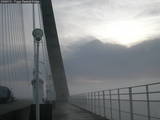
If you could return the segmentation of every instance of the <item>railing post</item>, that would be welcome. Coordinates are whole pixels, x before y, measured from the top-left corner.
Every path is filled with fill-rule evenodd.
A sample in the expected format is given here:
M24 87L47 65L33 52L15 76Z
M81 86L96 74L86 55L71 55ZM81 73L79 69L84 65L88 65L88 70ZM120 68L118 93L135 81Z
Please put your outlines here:
M105 119L106 117L106 111L105 98L105 91L102 91L103 97L103 112Z
M98 91L98 98L97 96L98 100L98 111L99 109L98 114L101 115L101 111L100 102L100 91Z
M87 93L87 107L88 111L90 107L89 104L89 93Z
M121 107L120 103L121 105L120 100L120 89L118 89L117 93L118 91L118 106L119 116L119 120L121 120Z
M90 92L90 110L92 113L92 92Z
M90 96L91 108L91 113L93 109L93 102L92 97L92 93L91 91Z
M89 105L88 102L88 93L86 93L86 109L89 110L88 108L90 107L87 105Z
M86 103L87 98L86 100L86 95L84 94L83 98L84 96L83 100L84 99L83 103L86 110L87 101Z
M83 103L86 110L87 108L87 101L86 94L84 94L84 102Z
M134 120L133 109L133 104L132 91L132 87L129 87L129 96L130 108L130 116L131 120Z
M93 112L93 92L91 92L91 112Z
M95 92L93 92L93 112L94 114L95 106Z
M95 114L97 114L96 103L97 103L96 96L96 92L94 92L94 106Z
M151 120L150 113L150 104L149 93L149 89L147 84L146 87L146 93L147 105L147 112L148 120Z
M109 90L109 94L110 104L110 110L111 120L113 120L112 115L112 95L111 90Z
M89 91L88 94L88 110L90 110L90 100Z

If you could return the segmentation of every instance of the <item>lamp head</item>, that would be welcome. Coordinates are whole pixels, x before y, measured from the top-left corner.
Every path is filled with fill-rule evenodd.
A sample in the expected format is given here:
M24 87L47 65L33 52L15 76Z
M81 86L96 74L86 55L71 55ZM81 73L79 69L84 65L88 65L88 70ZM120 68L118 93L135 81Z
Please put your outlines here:
M40 41L42 39L43 33L42 29L38 28L37 28L33 30L32 34L35 39L35 40Z

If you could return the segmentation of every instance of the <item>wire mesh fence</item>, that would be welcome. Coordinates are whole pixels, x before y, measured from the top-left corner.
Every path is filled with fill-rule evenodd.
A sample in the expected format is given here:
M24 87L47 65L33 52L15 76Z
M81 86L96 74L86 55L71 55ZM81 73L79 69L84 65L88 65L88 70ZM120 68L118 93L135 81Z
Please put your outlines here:
M69 101L73 104L92 112L98 115L102 116L111 120L160 120L160 83L151 83L153 84L142 85L130 87L121 88L108 90L89 92L71 96Z

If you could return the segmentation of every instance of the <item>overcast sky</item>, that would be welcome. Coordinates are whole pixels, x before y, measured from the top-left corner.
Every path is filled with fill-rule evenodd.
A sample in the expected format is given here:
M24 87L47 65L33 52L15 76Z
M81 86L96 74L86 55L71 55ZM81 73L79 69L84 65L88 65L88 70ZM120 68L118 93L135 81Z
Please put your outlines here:
M160 75L159 76L160 68L160 57L159 53L160 49L160 37L159 39L160 31L160 1L158 0L150 1L152 0L97 0L53 0L53 5L57 27L61 45L65 68L66 70L69 86L71 93L74 93L100 89L107 89L115 87L122 87L122 86L139 84L148 83L155 81L159 81Z
M117 41L110 38L107 32L108 32L106 27L111 24L115 23L115 25L120 22L125 22L125 20L127 24L128 21L143 27L144 28L140 28L146 33L142 33L145 40L158 34L159 36L159 17L160 19L159 12L158 12L160 8L159 4L160 2L159 0L150 1L152 0L133 0L135 1L127 0L94 0L80 0L82 1L76 0L53 0L53 4L59 36L64 44L70 44L70 42L78 40L80 40L76 38L87 36L92 36L104 41L104 39L108 42L115 42ZM141 41L139 38L137 40ZM119 29L119 26L116 28ZM137 41L136 39L133 41Z
M68 83L71 94L89 91L94 90L114 88L120 87L131 86L137 84L142 84L159 81L160 77L160 53L159 55L160 47L160 22L160 13L159 15L160 7L160 1L158 0L151 1L151 0L107 0L53 0L53 5L55 16L58 33L66 72L67 78ZM30 66L30 74L32 74L33 65L33 42L31 34L32 28L32 11L31 6L25 5L24 8L25 22L25 26L27 42L28 55L30 56L28 59ZM19 61L14 62L22 65L22 66L16 69L20 69L24 66ZM23 78L22 74L20 78Z

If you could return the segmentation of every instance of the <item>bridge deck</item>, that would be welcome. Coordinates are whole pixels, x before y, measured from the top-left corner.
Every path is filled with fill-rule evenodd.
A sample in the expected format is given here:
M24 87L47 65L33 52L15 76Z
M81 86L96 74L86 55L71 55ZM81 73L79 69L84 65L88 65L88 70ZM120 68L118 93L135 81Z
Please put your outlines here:
M30 106L32 103L32 101L30 100L25 100L21 99L20 101L19 99L15 101L7 104L0 104L0 115L3 115L8 113L14 111L18 110L23 109L26 107Z
M107 120L99 116L92 114L89 112L74 106L67 103L60 103L56 105L56 109L54 110L53 119L54 120Z

